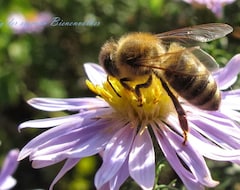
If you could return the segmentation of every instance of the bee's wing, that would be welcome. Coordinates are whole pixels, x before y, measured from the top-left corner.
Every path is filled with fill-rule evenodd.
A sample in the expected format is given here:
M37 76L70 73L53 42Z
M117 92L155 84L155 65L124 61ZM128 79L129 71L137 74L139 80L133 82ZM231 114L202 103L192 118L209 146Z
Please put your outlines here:
M209 54L200 48L194 48L192 52L196 57L209 71L213 72L217 70L218 68L219 70L219 66L215 59Z
M162 33L156 35L162 42L166 41L174 42L172 41L183 43L187 43L185 44L196 42L208 42L225 36L233 31L232 27L226 24L220 23L211 23L207 24L197 25L195 26L182 28Z
M180 73L186 75L192 75L192 73L188 73L186 69L185 70L186 65L185 64L181 64L183 59L187 59L189 55L189 61L187 65L187 66L191 71L191 67L195 69L197 65L201 64L205 66L210 72L216 71L219 67L217 63L213 57L201 49L201 48L197 46L195 47L186 48L179 50L165 53L150 59L143 59L139 60L139 66L148 67L155 69L171 71L176 73ZM206 74L205 72L201 73L199 70L198 75ZM150 60L151 64L147 64ZM175 70L177 67L177 71ZM193 74L196 75L196 73ZM190 56L193 55L195 56Z

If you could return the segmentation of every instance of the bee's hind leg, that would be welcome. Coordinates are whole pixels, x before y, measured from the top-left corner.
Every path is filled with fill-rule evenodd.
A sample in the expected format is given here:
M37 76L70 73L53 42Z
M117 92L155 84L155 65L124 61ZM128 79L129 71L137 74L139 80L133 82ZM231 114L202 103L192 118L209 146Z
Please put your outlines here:
M160 78L163 88L165 89L171 99L173 103L175 108L178 115L178 118L181 129L182 127L183 133L183 139L184 137L183 145L185 145L187 141L187 135L189 130L188 123L186 118L186 114L183 108L176 97L174 95L169 88L166 82L161 78Z

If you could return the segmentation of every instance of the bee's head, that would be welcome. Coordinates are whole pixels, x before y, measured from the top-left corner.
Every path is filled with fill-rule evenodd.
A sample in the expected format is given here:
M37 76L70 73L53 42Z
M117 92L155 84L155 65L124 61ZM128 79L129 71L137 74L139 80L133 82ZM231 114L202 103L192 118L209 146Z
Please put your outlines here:
M119 72L118 68L116 66L115 56L117 49L117 43L113 41L108 41L110 42L107 42L103 45L99 54L99 61L100 65L102 65L106 72L110 75L116 77L118 76Z

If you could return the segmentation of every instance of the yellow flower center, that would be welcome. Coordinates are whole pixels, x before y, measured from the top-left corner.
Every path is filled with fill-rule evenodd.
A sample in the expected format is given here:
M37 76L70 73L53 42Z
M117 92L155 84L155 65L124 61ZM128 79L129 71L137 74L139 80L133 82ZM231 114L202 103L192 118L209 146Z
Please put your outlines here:
M164 119L171 113L175 112L173 104L170 98L167 93L162 86L161 81L154 75L152 75L152 82L150 86L146 88L140 88L141 98L142 98L140 106L139 102L139 98L135 92L125 88L120 82L120 81L113 77L109 76L109 82L107 81L102 84L102 86L93 84L87 80L86 83L89 88L95 93L105 100L115 111L123 117L125 117L130 121L134 121L142 123L146 123L150 122L155 119ZM126 82L130 87L134 89L136 85L146 83L148 76L138 78L140 79L133 81Z

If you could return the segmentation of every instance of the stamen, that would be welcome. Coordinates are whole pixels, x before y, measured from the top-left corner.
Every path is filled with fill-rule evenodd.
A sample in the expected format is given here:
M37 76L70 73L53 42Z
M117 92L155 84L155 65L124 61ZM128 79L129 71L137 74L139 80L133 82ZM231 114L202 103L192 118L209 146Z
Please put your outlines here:
M168 94L163 87L161 81L154 74L151 79L151 84L145 88L140 88L142 105L139 107L139 98L137 94L133 91L124 88L120 81L113 77L109 76L106 82L102 86L98 85L97 86L93 85L90 81L85 81L90 89L104 99L116 112L116 113L121 115L121 117L126 117L130 121L135 121L138 123L148 123L153 121L156 119L160 119L164 120L171 113L176 113L174 106L171 99ZM132 81L128 81L129 86L134 89L137 85L145 83L148 80L149 76L144 77L138 79L140 80Z

